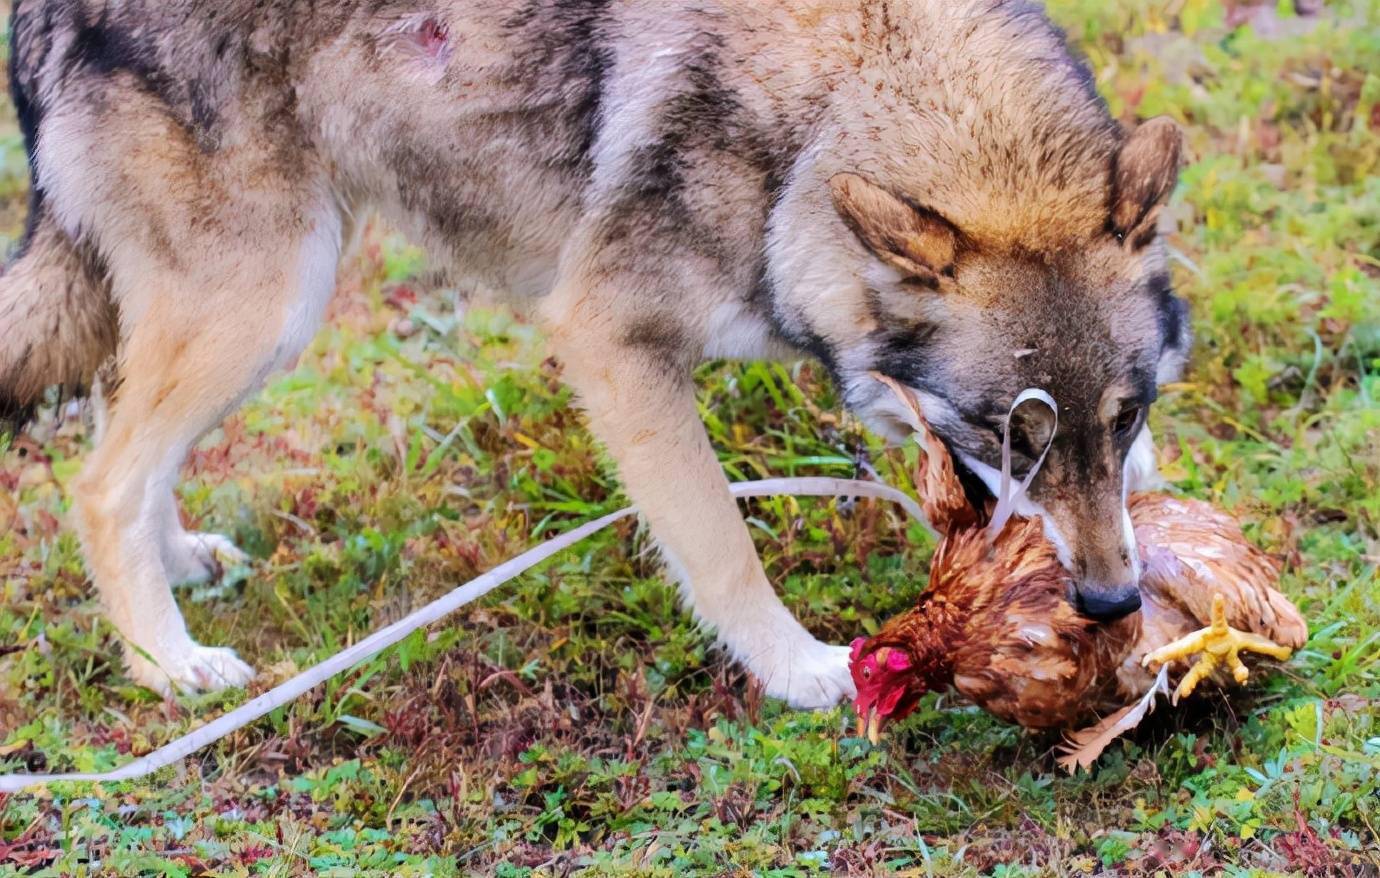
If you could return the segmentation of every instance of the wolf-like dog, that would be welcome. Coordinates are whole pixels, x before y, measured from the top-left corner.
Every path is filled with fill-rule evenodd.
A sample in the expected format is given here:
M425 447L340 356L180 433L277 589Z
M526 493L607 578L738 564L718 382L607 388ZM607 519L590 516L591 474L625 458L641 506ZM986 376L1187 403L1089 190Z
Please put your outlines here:
M1171 290L1156 217L1178 180L1182 135L1165 119L1124 130L1096 94L1091 76L1036 5L998 0L17 0L12 19L12 88L33 172L31 215L22 248L0 280L0 397L11 421L21 421L53 384L96 390L96 444L73 488L73 511L91 576L122 638L132 679L163 692L244 684L253 673L234 653L194 642L171 595L170 582L210 577L233 546L221 537L184 532L172 492L184 455L273 372L292 363L317 330L358 217L375 210L427 248L435 261L507 292L537 320L695 613L772 694L800 707L827 707L853 692L844 650L818 642L778 601L697 416L691 369L706 358L818 357L855 411L881 430L897 434L903 419L869 375L877 370L915 389L931 424L964 464L973 491L994 490L1009 405L1025 387L1047 388L1062 404L1060 428L1023 511L1041 513L1089 615L1111 619L1137 607L1137 551L1123 500L1154 459L1144 418L1160 384L1178 373L1190 343L1184 305ZM1050 438L1052 418L1023 410L1012 423L1018 476Z

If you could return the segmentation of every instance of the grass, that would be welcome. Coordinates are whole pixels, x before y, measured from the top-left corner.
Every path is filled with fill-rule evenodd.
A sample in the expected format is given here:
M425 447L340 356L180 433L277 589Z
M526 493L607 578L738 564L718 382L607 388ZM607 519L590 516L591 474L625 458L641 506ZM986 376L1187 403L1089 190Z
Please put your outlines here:
M1091 59L1114 112L1124 118L1169 113L1186 126L1194 157L1174 206L1176 279L1195 307L1199 347L1189 379L1169 389L1154 415L1166 474L1178 489L1238 512L1253 539L1288 561L1283 586L1312 620L1311 643L1292 663L1240 695L1158 716L1086 776L1058 775L1048 739L1024 734L945 697L934 697L880 749L851 738L846 711L803 715L762 699L680 612L643 536L631 523L599 537L453 620L396 648L148 783L61 786L0 800L0 873L43 875L680 875L1217 873L1378 874L1380 810L1380 262L1380 1L1334 2L1316 19L1287 12L1236 30L1209 0L1055 0L1051 10ZM235 646L263 672L258 692L552 533L621 505L619 489L530 328L499 311L461 309L454 294L426 289L421 257L379 229L346 272L327 327L295 373L281 377L194 453L181 494L190 524L232 535L255 559L220 585L178 595L199 638ZM249 697L242 692L163 702L125 680L63 515L87 435L79 417L51 415L0 462L0 769L104 769L169 740ZM843 642L907 605L923 580L929 544L890 508L783 499L748 504L754 538L788 603L818 634ZM731 475L848 474L865 454L891 483L906 483L906 462L850 421L818 366L714 365L701 371L702 413ZM5 137L0 192L18 200L24 188L16 141ZM15 235L21 211L4 212Z

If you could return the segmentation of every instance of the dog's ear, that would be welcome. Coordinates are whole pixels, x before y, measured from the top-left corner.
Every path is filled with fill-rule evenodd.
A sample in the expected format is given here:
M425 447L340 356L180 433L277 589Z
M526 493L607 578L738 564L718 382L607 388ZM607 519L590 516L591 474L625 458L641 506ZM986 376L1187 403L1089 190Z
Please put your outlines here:
M1177 184L1183 161L1184 148L1182 131L1174 121L1167 117L1157 117L1142 124L1128 137L1115 161L1112 204L1110 222L1112 231L1131 248L1140 249L1154 238L1160 211L1169 198Z
M959 245L959 235L955 227L937 213L903 199L857 174L840 173L829 181L835 207L841 217L864 245L878 258L909 278L936 285L941 278L952 276Z

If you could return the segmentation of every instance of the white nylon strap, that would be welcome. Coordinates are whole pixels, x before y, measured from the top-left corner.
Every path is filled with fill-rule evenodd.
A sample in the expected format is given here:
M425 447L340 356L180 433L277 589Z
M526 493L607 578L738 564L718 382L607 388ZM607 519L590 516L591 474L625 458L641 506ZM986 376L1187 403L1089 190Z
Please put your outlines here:
M16 793L30 787L56 782L114 782L138 779L181 761L308 692L333 677L374 656L413 633L478 600L523 573L636 512L632 507L607 515L547 541L506 562L443 597L213 721L147 755L106 773L0 775L0 793ZM883 484L830 478L784 478L731 484L730 491L737 499L784 495L827 497L867 497L895 502L923 522L923 512L914 499L899 490Z
M1032 388L1021 393L1012 404L1004 428L1001 465L1001 483L996 505L988 531L989 540L995 540L1015 514L1020 503L1040 471L1053 445L1059 426L1059 406L1053 397L1044 390ZM1045 447L1024 480L1013 488L1011 433L1011 422L1018 409L1024 404L1037 401L1046 405L1054 415L1054 424Z

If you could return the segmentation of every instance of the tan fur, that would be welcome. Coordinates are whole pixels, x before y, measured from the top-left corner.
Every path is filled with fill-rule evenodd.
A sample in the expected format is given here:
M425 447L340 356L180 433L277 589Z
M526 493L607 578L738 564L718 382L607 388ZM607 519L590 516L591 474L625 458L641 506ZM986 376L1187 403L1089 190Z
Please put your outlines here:
M1115 178L1116 201L1112 209L1112 224L1122 236L1133 239L1152 232L1159 216L1159 208L1167 199L1177 182L1183 155L1183 133L1174 122L1166 118L1150 120L1138 128L1118 156Z
M921 278L937 284L940 276L951 272L957 255L957 233L945 220L930 212L917 210L859 175L846 173L835 175L830 181L835 207L848 225L873 254L908 277Z

